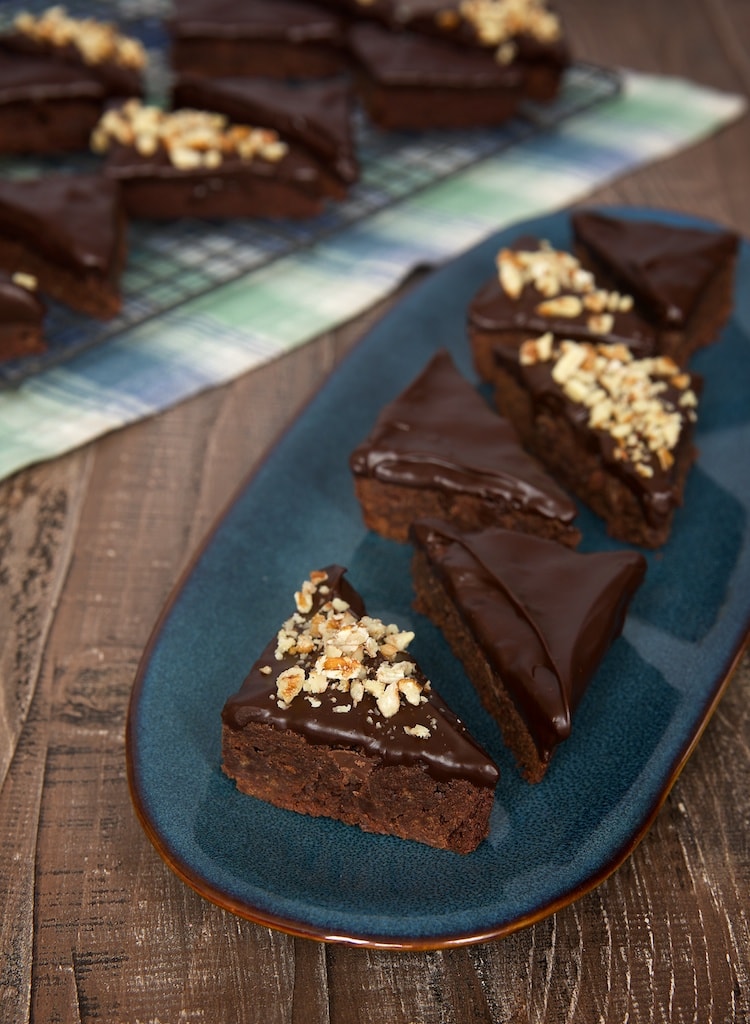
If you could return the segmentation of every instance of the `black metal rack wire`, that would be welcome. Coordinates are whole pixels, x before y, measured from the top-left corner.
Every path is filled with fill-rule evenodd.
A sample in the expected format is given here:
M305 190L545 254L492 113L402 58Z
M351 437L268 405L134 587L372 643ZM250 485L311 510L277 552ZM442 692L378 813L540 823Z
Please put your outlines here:
M260 219L215 222L187 219L165 223L131 222L128 231L128 258L122 281L123 307L118 317L102 323L50 301L45 326L48 348L45 353L0 364L0 388L13 387L34 374L67 361L82 351L98 346L132 328L279 259L324 241L377 213L410 198L445 179L538 134L551 131L566 120L617 95L621 79L615 71L580 62L569 67L559 97L549 105L525 104L517 117L495 129L430 132L385 132L373 127L359 111L355 116L355 136L362 175L345 200L330 203L321 215L304 222ZM129 31L143 39L149 51L149 95L157 98L165 93L168 76L160 5L149 0L83 5L86 16L119 17ZM62 169L79 170L96 167L95 158L86 156L63 161L0 160L0 175L17 176ZM76 3L67 3L69 13L76 13Z

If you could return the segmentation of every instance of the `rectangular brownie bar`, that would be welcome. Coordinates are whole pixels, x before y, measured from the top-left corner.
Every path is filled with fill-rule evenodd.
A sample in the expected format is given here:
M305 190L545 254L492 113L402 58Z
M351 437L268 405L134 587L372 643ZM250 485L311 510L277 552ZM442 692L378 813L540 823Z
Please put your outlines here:
M618 539L651 548L660 547L668 539L676 509L681 506L686 478L695 456L692 438L701 381L682 370L667 356L636 359L625 346L564 341L557 343L551 333L526 341L517 352L503 347L494 350L497 362L496 395L498 408L514 422L525 446L545 464L553 475L605 520L609 534Z
M344 578L345 569L334 565L312 573L295 595L295 610L253 665L239 692L228 699L222 713L223 769L242 792L298 813L335 818L369 832L392 835L460 853L470 853L487 835L498 769L440 698L407 650L414 634L367 616L360 596Z

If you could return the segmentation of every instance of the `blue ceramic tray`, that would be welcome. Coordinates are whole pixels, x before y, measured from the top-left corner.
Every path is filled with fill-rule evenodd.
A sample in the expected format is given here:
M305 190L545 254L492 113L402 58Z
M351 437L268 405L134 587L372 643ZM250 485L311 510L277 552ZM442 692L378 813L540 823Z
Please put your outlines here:
M692 367L706 377L698 433L700 453L668 546L648 556L648 573L624 626L578 710L572 736L559 750L545 780L533 788L522 780L456 660L435 628L411 609L410 548L384 540L363 529L346 462L352 446L367 433L379 409L417 374L437 347L446 346L473 380L464 323L468 300L493 271L495 251L519 234L538 235L561 247L569 245L569 217L557 213L503 232L429 277L362 341L282 438L218 523L163 612L140 665L131 701L127 740L129 780L136 809L150 840L177 874L205 897L251 920L313 938L396 948L444 947L499 936L534 922L590 890L623 862L646 832L716 705L750 629L750 287L750 246L742 246L735 315L718 343L698 355ZM387 837L373 836L331 820L302 817L241 795L220 771L220 712L226 697L238 688L251 662L290 611L291 595L310 570L333 561L345 565L371 613L417 631L412 649L426 673L502 768L488 840L466 857ZM615 547L594 515L581 511L585 550ZM674 223L697 223L675 214L630 211Z

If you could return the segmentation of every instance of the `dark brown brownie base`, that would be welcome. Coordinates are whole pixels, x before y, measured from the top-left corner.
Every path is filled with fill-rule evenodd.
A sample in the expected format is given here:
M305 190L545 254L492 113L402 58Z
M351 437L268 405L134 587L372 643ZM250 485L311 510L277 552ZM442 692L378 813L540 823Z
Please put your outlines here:
M189 73L209 77L222 77L251 75L255 77L286 78L321 78L341 73L348 65L348 57L342 49L329 44L255 42L247 40L207 39L179 39L174 41L171 52L173 69L180 73Z
M359 93L370 119L381 128L388 130L415 130L489 127L501 124L513 117L518 108L520 93L510 92L506 89L464 89L417 86L413 87L381 85L363 71L357 78Z
M69 99L61 100L42 99L33 101L19 101L0 105L0 154L27 155L51 154L87 150L91 133L102 112L102 102L92 99Z
M21 271L37 278L39 290L74 309L100 319L108 319L120 312L122 301L119 286L120 273L125 262L126 247L123 224L120 250L113 261L112 269L107 278L90 272L86 273L49 262L35 251L17 242L0 238L0 267L11 273Z
M604 464L598 454L584 448L569 421L543 410L536 415L530 395L506 372L499 369L496 374L496 404L501 413L513 422L525 447L545 464L556 479L584 502L605 521L608 533L615 539L649 548L661 547L668 539L674 515L674 508L657 523L647 522L641 504L631 489ZM682 445L676 454L675 475L677 490L682 493L687 475L696 454L692 445Z
M148 178L120 179L122 200L126 213L133 218L167 220L189 217L215 219L256 217L304 219L315 216L323 210L324 196L308 194L283 182L249 177L243 184L206 173L201 176L191 175L182 180L176 177L165 179Z
M368 528L389 539L402 542L407 541L410 524L419 519L428 518L442 519L463 530L476 530L491 526L513 529L558 541L574 549L580 540L580 533L575 527L533 512L521 510L476 496L425 488L411 488L382 482L373 478L355 477L355 492L362 509L364 521Z
M531 336L529 331L523 331L510 329L501 331L484 331L469 325L468 334L475 368L480 377L487 382L494 383L498 372L493 352L496 347L500 346L516 350Z
M415 551L412 563L412 574L415 592L414 608L429 618L438 626L456 656L462 663L468 677L476 689L485 708L500 727L504 742L515 758L524 777L531 783L538 783L546 772L549 762L541 759L531 736L512 698L481 653L475 640L436 574L432 570L428 560L421 551Z
M242 792L286 809L313 816L331 817L373 833L392 835L463 854L472 852L487 835L494 796L492 789L476 786L464 779L440 782L420 767L384 764L381 759L361 751L312 744L295 732L279 730L272 726L250 722L241 731L223 727L223 769Z
M707 286L702 290L687 324L683 330L660 329L655 351L671 357L679 366L685 367L694 353L699 349L714 342L731 316L734 303L734 290L736 258L733 258L717 271ZM577 246L576 254L584 266L591 270L603 287L616 289L620 286L609 270L582 246Z
M7 324L0 323L0 361L17 358L40 353L46 351L46 345L43 339L42 331L38 327L29 325Z

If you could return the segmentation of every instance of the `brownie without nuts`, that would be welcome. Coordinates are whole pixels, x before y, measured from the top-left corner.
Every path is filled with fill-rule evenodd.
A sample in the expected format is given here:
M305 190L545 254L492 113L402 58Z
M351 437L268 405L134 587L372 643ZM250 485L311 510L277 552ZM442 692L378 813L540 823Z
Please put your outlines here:
M534 459L523 451L513 424L496 414L456 368L447 350L435 355L418 377L392 402L382 410L367 437L349 457L357 494L367 526L384 536L401 542L407 539L410 523L425 516L438 516L470 530L487 525L500 525L551 537L575 547L581 537L573 522L577 508Z
M347 58L343 43L343 27L338 16L303 0L176 0L174 13L168 24L171 37L171 63L174 71L209 76L263 76L277 78L307 78L333 75L346 68Z
M644 576L646 564L642 555L628 551L579 554L551 541L499 529L466 534L438 521L426 520L413 525L415 607L435 622L460 660L489 713L498 721L504 740L530 783L542 780L556 749L570 734L574 711L605 653L622 628L628 604Z
M681 506L686 478L695 456L692 438L701 381L679 368L667 355L638 359L623 345L580 343L569 340L556 343L551 333L525 342L517 352L500 346L494 351L498 366L496 394L498 407L515 424L525 446L537 455L555 477L604 519L609 533L617 539L651 548L659 547L668 539L676 509Z
M498 770L440 698L406 650L414 635L366 616L361 598L344 578L344 568L331 566L311 574L295 597L296 610L262 652L237 694L227 700L222 715L223 769L242 792L299 813L335 818L369 832L392 835L460 853L470 853L487 835Z
M634 296L636 311L655 326L658 333L656 351L670 356L683 367L695 350L716 340L732 311L734 275L739 239L735 233L721 229L709 230L670 224L664 222L621 218L595 211L582 210L571 215L577 253L606 286L626 290Z
M36 278L41 291L82 312L105 319L115 315L121 307L120 278L126 251L125 224L118 185L99 175L56 174L38 178L0 181L0 267L11 273L22 272Z

